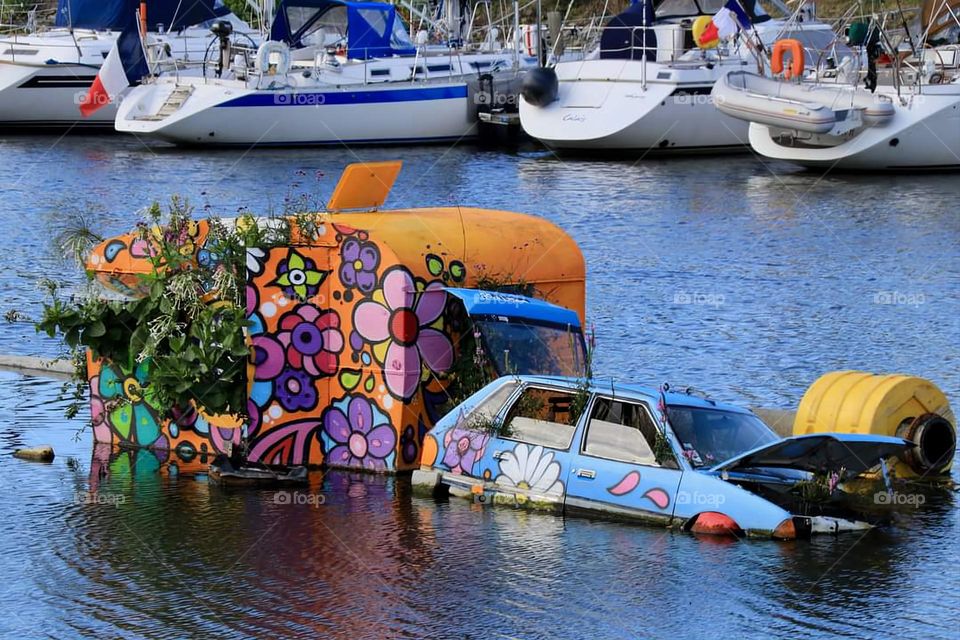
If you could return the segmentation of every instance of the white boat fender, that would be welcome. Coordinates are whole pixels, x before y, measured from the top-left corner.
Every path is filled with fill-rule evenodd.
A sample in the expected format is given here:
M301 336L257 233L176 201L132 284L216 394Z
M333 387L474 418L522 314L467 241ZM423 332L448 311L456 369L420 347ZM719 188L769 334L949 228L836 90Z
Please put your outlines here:
M289 71L291 60L290 48L284 43L277 41L267 41L260 45L257 51L256 60L256 65L259 72L264 75L284 75Z

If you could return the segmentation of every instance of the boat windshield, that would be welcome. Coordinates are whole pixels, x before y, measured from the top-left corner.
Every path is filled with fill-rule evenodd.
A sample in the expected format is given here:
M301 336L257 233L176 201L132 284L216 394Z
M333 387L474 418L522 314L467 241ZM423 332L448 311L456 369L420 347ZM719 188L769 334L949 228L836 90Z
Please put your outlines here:
M814 29L809 28L803 29L789 30L779 37L798 40L805 49L805 66L818 68L824 65L829 57L837 62L848 56L854 57L853 51L845 44L842 38L837 36L830 28Z
M507 321L492 319L474 319L474 324L481 332L487 357L492 361L498 375L553 375L578 377L583 375L585 363L585 352L582 334L578 329L536 323L512 318Z
M724 6L726 0L665 0L656 6L655 12L656 18L694 16L706 14L713 15Z
M395 49L405 49L414 47L414 45L410 38L407 28L400 16L398 14L394 22L390 43L391 47Z
M670 424L682 448L684 457L695 467L710 467L758 447L779 440L778 436L774 433L760 420L753 415L722 410L685 406L669 405L667 411Z

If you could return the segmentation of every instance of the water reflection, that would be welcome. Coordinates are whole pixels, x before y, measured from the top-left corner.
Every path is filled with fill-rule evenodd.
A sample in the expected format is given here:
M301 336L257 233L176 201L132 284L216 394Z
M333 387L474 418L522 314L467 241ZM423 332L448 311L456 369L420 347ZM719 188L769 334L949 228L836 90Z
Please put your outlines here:
M512 637L741 637L755 630L790 637L905 635L956 638L960 585L956 562L960 529L955 494L934 495L922 509L886 532L797 543L725 542L618 523L569 518L412 497L404 480L336 473L312 474L307 493L325 500L283 504L269 491L223 489L188 467L149 454L92 449L88 433L74 439L83 421L64 422L57 382L0 373L0 454L28 444L53 443L59 457L50 465L35 465L0 455L0 483L8 489L0 514L7 527L0 541L4 635L183 637L187 636ZM360 160L405 159L405 167L387 205L469 204L540 213L567 229L582 246L589 270L588 317L597 326L599 374L651 383L693 384L722 399L790 407L821 372L841 368L907 372L934 379L956 401L960 394L958 286L960 279L960 199L953 176L835 177L756 163L750 156L649 162L583 160L523 148L514 153L431 148L356 150ZM135 207L168 197L172 184L196 205L230 216L243 205L257 211L278 210L289 193L328 196L344 162L358 159L343 150L190 151L145 147L127 138L81 138L55 139L7 137L0 144L3 289L7 306L35 316L40 306L37 277L74 273L51 253L50 238L78 210L106 234L128 230ZM24 322L0 325L0 351L53 355L57 346ZM889 292L924 294L924 304L881 304L874 295Z

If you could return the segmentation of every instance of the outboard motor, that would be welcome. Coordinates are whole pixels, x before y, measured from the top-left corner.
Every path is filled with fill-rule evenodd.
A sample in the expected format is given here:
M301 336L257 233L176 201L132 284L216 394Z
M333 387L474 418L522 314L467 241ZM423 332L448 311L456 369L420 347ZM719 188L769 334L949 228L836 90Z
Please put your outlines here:
M219 54L216 70L216 75L218 78L222 76L223 69L228 67L230 63L229 50L230 52L230 37L232 34L232 23L225 20L215 20L209 29L219 40Z
M545 107L558 99L558 79L554 68L538 67L528 71L524 76L521 89L521 95L529 104L539 107Z

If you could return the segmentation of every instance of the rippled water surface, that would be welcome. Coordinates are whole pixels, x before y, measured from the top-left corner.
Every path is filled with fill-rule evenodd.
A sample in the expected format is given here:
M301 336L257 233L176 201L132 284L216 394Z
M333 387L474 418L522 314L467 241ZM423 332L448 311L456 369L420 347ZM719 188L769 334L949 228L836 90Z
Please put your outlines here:
M158 468L151 454L130 455L104 478L88 432L75 437L83 420L64 420L57 381L0 373L0 528L0 635L26 637L332 636L337 637L737 637L766 631L781 637L960 637L960 509L953 491L931 496L925 508L882 532L794 543L714 541L627 524L551 516L412 497L405 480L338 473L312 474L313 487L325 504L277 504L272 492L226 490ZM960 188L957 176L823 176L742 156L633 162L559 158L533 148L506 153L465 148L181 151L118 137L8 137L0 140L1 309L36 318L42 298L35 281L74 272L52 252L50 238L79 214L105 235L129 230L141 205L179 193L217 213L280 210L286 196L328 196L345 162L402 158L406 164L387 206L470 205L534 212L562 225L581 244L588 266L588 320L597 326L599 374L625 380L692 384L723 400L791 408L818 374L840 368L906 372L934 379L956 404L960 401ZM0 324L0 352L53 356L58 348L24 321ZM8 455L18 446L51 442L59 455L52 465L27 464ZM97 488L100 505L81 499Z

